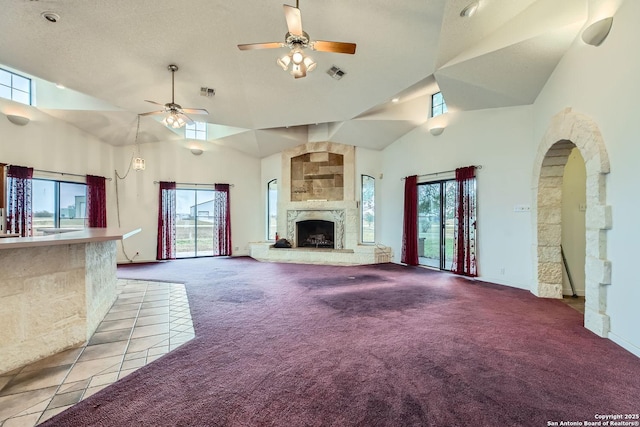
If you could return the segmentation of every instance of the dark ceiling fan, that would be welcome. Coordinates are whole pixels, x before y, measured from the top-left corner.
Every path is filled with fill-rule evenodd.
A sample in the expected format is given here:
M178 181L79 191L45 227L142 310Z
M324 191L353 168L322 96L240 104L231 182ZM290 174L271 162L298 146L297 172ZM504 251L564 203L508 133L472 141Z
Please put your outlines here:
M352 43L317 40L312 40L307 33L303 31L302 26L300 9L298 7L298 0L296 0L296 7L284 4L283 7L288 29L284 42L274 42L243 44L237 45L240 50L268 49L285 47L290 49L289 54L278 59L277 63L286 71L290 65L292 65L291 74L296 78L305 77L307 72L311 71L315 68L316 64L311 58L304 55L303 49L309 48L312 50L348 54L354 54L356 50L356 44Z
M172 97L170 103L162 104L154 101L146 100L145 101L153 104L163 106L162 110L144 113L141 113L140 116L156 115L165 114L165 117L162 121L167 127L180 128L188 123L192 125L193 121L187 114L208 114L208 110L204 109L183 108L178 104L176 104L174 99L175 87L174 78L175 72L179 69L177 65L172 64L168 66L168 70L172 72Z

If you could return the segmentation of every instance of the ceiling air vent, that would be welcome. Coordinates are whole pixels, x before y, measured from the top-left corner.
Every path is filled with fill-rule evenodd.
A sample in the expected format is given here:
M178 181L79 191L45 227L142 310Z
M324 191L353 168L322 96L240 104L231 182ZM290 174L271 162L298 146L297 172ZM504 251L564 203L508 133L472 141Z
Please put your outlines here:
M338 67L334 65L326 72L331 76L331 77L337 80L340 80L346 73Z
M213 97L215 94L215 89L206 87L201 87L200 94L202 96L209 97Z

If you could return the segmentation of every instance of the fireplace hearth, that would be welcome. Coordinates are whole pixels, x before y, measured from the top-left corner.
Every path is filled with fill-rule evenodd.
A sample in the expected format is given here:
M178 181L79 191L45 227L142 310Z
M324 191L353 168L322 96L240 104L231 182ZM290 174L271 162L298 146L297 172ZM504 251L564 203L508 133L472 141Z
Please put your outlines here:
M318 220L305 220L296 223L297 235L297 247L314 248L334 248L334 223L330 221Z

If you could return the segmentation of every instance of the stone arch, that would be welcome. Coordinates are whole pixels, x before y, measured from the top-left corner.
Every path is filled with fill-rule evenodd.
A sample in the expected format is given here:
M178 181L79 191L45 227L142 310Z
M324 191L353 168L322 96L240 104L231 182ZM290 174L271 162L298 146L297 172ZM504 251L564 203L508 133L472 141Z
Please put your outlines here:
M602 136L595 122L585 115L573 112L570 107L553 117L547 130L539 145L533 173L533 205L532 214L534 234L534 281L532 292L539 297L562 298L562 262L560 246L561 238L561 207L564 167L573 148L578 148L585 162L586 170L586 208L585 311L584 326L601 337L606 337L610 328L609 317L606 313L607 305L605 287L611 284L611 264L607 257L607 232L611 227L611 207L606 205L606 175L610 170L609 161Z

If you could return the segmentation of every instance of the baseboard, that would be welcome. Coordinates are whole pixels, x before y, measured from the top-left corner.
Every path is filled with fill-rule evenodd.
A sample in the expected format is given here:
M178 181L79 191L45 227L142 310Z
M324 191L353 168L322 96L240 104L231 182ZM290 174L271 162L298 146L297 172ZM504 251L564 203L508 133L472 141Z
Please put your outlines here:
M623 338L614 333L610 332L608 334L608 338L612 341L631 353L640 358L640 347L637 346L629 342Z

